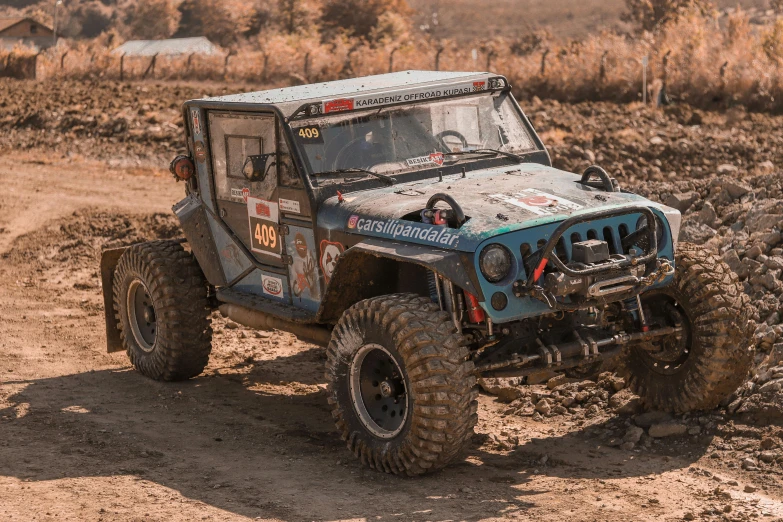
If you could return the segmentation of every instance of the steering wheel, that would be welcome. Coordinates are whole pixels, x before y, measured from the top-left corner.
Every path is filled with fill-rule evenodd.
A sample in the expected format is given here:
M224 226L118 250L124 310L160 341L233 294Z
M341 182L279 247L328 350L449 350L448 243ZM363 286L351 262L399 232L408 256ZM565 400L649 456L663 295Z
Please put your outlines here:
M454 130L445 130L435 135L435 138L439 140L446 148L453 152L455 150L443 139L447 137L452 137L456 138L461 141L462 150L467 149L469 145L464 135Z

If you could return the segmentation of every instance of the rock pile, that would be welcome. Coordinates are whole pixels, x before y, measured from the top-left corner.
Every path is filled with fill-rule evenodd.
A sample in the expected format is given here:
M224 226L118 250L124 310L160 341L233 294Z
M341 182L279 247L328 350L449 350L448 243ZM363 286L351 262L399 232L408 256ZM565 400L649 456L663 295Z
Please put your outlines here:
M625 380L610 372L603 372L596 380L568 378L564 375L559 375L548 380L545 385L534 385L520 386L518 379L484 378L479 380L480 386L487 392L497 396L500 401L510 403L504 413L510 415L529 416L538 421L551 417L567 415L579 419L593 418L607 411L622 414L634 414L641 408L639 398L626 389Z
M718 176L701 180L688 180L666 183L651 183L640 187L640 194L679 209L683 214L683 224L679 240L695 243L717 252L738 276L754 306L753 317L758 324L753 340L761 354L768 353L783 334L783 319L780 312L780 297L783 292L783 239L780 232L783 228L783 179L774 175L760 175L741 181L731 176Z

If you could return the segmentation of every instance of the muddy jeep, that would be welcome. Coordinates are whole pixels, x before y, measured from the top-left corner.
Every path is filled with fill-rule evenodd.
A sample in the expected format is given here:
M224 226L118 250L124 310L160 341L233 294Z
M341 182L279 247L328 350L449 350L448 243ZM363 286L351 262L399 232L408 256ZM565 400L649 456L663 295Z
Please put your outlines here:
M338 429L349 448L367 467L412 476L439 469L455 458L471 438L477 418L478 376L528 378L548 371L585 376L610 359L617 361L646 407L679 412L712 408L742 384L751 360L746 301L734 273L713 254L677 241L681 220L680 212L621 189L617 181L596 165L577 175L552 168L548 152L511 94L508 80L496 74L411 71L189 101L183 107L188 155L175 158L170 170L185 183L186 197L173 207L186 237L175 241L155 241L104 252L101 264L109 351L126 350L134 367L153 380L180 380L200 375L211 351L213 309L248 328L284 330L327 349L328 400Z

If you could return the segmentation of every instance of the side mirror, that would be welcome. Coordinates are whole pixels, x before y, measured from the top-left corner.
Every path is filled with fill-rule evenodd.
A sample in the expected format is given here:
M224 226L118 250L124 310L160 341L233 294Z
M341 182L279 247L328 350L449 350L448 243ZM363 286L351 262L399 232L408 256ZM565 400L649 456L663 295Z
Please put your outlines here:
M242 171L244 176L250 181L255 182L265 180L267 169L267 165L272 154L260 154L258 155L251 155L247 157L244 163Z

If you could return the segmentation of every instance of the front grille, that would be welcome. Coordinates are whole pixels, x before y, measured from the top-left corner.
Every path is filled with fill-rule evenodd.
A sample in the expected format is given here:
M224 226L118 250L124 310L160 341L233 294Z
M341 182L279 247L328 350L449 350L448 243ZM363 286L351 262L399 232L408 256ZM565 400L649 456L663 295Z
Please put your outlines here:
M573 244L579 242L592 239L604 241L608 244L610 254L628 255L628 248L622 247L622 238L626 237L631 230L635 230L636 224L639 218L639 214L631 214L612 219L610 224L607 219L583 223L577 223L562 235L554 249L555 255L565 264L571 262ZM531 266L538 264L541 252L547 242L547 236L534 241L524 242L520 245L520 254L524 262L525 267L529 271Z

